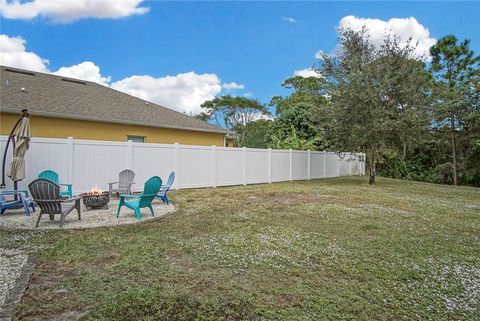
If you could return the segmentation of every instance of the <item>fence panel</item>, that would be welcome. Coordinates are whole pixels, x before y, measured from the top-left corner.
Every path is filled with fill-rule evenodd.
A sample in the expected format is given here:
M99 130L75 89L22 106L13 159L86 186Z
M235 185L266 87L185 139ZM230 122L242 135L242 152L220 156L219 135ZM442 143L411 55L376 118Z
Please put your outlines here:
M32 138L29 150L26 155L26 178L19 183L19 188L24 188L45 169L51 169L59 173L62 182L72 183L76 194L97 187L107 191L109 182L116 181L121 170L128 168L136 172L134 191L142 191L145 180L157 174L165 181L172 170L176 172L176 179L173 188L185 188L221 186L277 182L281 181L323 178L365 174L365 163L363 158L341 157L336 153L329 152L280 150L194 146L174 144L159 144L66 139ZM0 136L0 150L3 155L7 136ZM7 158L6 167L7 171L12 158L12 152L10 148ZM12 182L7 178L7 188L13 188Z
M338 169L339 165L339 159L336 153L327 152L325 156L325 177L328 178L339 177L338 173L339 173Z
M131 163L132 157L131 151L127 143L115 142L102 142L83 140L79 141L75 140L73 146L74 162L74 176L70 183L72 183L76 192L87 191L94 187L104 190L108 190L108 182L118 181L118 173L122 170L128 168L133 168ZM33 150L30 154L33 157L35 155Z
M25 161L25 168L26 180L20 181L18 185L19 189L24 189L28 188L28 184L37 177L40 172L47 169L55 170L60 176L61 179L68 180L68 164L65 160L68 158L67 153L68 151L67 140L45 139L39 139L33 138L30 143L30 147L26 154ZM7 174L13 155L13 148L10 144L7 156L5 169ZM7 137L3 136L1 138L1 155L3 156L5 145L6 145ZM13 183L6 175L6 188L11 189L13 188Z
M133 189L135 191L139 191L143 189L143 183L151 177L155 175L160 176L164 184L173 170L174 172L175 150L175 145L153 144L133 143L133 168L136 174L135 180L136 184L134 184ZM180 178L174 183L174 189Z
M308 151L293 151L292 154L293 167L293 172L292 176L293 180L304 180L308 179Z
M179 146L178 165L179 178L178 187L181 188L193 188L198 187L213 186L213 180L212 182L213 175L211 165L211 148L203 146Z
M271 182L288 181L290 178L290 155L289 151L279 150L272 150L271 161Z
M244 154L243 156L244 150L240 148L230 148L222 147L217 149L216 154L216 164L215 169L217 185L218 186L239 185L244 184L243 166L244 166L243 160Z
M247 149L246 154L246 183L249 184L263 183L268 182L269 174L269 165L268 150L258 149Z
M311 178L313 179L324 178L325 176L325 171L324 164L325 154L327 154L323 152L319 152L313 151L315 152L311 152L311 158L310 162L311 170Z

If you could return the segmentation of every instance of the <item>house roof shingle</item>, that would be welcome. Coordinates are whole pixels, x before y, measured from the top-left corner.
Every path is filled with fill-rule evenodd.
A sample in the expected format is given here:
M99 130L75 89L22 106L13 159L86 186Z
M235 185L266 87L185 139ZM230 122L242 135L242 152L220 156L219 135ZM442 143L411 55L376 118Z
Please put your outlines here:
M229 133L227 130L156 104L127 94L93 82L8 67L0 66L0 109L4 112L19 112L23 109L28 109L32 115L46 116L127 124L210 132Z

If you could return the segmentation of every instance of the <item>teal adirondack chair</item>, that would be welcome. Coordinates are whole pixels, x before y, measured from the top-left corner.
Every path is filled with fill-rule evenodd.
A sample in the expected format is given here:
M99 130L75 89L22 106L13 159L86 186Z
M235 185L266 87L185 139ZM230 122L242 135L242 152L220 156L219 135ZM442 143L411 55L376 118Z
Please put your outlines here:
M60 186L64 186L68 189L65 191L60 191L60 196L67 196L71 199L73 197L72 184L63 184L59 183L59 176L55 171L51 170L46 170L41 172L38 176L38 178L41 178L46 179Z
M162 180L157 176L153 176L148 180L145 183L143 192L139 195L132 195L120 194L120 200L118 205L117 214L117 219L119 216L121 207L126 206L134 211L138 220L141 220L141 214L140 209L147 207L149 208L152 216L154 216L154 213L152 205L152 201L157 195L159 191L162 184ZM126 201L127 198L137 198L134 200Z

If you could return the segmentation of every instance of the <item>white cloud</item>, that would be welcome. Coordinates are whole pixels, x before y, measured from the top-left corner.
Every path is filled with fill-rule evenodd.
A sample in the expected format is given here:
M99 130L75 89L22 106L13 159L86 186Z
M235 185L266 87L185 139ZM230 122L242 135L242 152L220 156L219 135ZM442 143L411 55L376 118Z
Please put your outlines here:
M86 61L70 67L62 67L57 71L52 73L54 74L66 77L75 78L95 82L104 85L108 86L108 84L111 80L111 77L106 77L101 75L99 67L91 61Z
M312 68L304 68L306 69L298 70L294 71L294 76L298 76L306 78L308 77L312 77L321 78L321 75L318 73Z
M405 44L411 36L414 44L418 43L415 53L418 58L424 56L428 59L429 55L429 48L436 43L436 39L431 37L428 29L417 21L414 17L406 18L393 18L386 21L378 19L360 18L353 16L346 16L339 21L339 29L348 28L359 31L365 26L366 29L370 37L372 44L378 48L380 46L387 35L395 35L399 37L401 43Z
M238 84L235 82L231 82L229 83L225 83L221 86L225 89L230 90L244 89L245 87L246 86L242 84Z
M243 96L248 98L253 96L253 93L251 92L247 92L243 94Z
M282 20L286 21L290 23L296 23L297 21L297 20L291 17L288 17L282 16Z
M95 18L114 19L126 17L132 15L144 14L148 12L150 8L138 6L144 0L34 0L26 2L22 2L17 0L12 1L0 0L0 12L3 17L11 19L21 19L26 20L38 17L45 17L57 23L66 23L85 18Z
M48 60L42 58L35 53L26 51L26 47L25 46L26 42L21 36L15 37L10 37L1 33L0 38L0 64L7 66L20 68L27 69L40 72L46 72L49 70L47 68Z
M27 51L25 46L26 42L22 37L12 37L2 34L0 37L0 64L2 65L35 71L39 72L52 73L57 75L91 81L106 85L110 82L110 77L101 76L100 68L92 62L86 61L70 67L63 67L55 72L51 72L48 68L48 60L40 57L36 53Z
M207 100L210 100L220 93L222 88L220 83L220 79L214 74L197 74L193 72L181 73L175 76L168 76L157 78L152 77L148 75L139 76L135 75L113 83L110 86L115 89L178 111L195 114L200 113L201 109L200 105Z

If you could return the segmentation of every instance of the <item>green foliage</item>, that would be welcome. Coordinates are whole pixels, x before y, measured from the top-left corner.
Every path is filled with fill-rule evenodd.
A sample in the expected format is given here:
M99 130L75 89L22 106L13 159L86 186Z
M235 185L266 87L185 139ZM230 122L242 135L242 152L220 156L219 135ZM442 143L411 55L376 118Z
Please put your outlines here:
M317 106L303 102L291 106L277 117L273 123L268 133L270 147L275 148L280 148L276 146L284 145L286 146L292 143L298 139L311 142L309 149L315 150L323 148L321 139L321 130L318 124L315 120L315 117Z
M270 102L269 106L275 107L277 116L278 116L299 104L304 104L313 105L318 107L326 102L325 94L327 93L326 80L322 77L305 77L298 76L289 78L282 83L283 88L294 89L293 93L285 98L281 96L274 96Z
M433 173L432 181L436 183L447 184L452 184L453 182L453 174L452 169L453 165L450 161L446 163L438 165L434 168Z
M280 138L272 134L271 139L272 143L268 146L275 149L283 149L306 150L315 150L317 146L316 144L320 139L320 137L314 137L307 139L303 139L298 136L294 127L292 125L290 134L288 136Z
M274 123L272 120L260 119L249 123L245 126L243 142L242 147L259 148L267 148L268 146L267 139L267 135L271 128Z
M414 180L426 182L433 182L432 169L429 165L429 163L423 154L417 154L407 159L402 158L398 150L394 149L383 149L379 151L378 162L378 171L379 175L392 178Z
M285 88L295 90L292 94L286 97L276 96L271 99L270 106L276 107L276 118L267 136L269 140L269 145L273 148L284 148L287 146L301 146L299 139L311 147L305 149L325 149L331 146L325 139L320 139L323 135L323 126L320 125L320 113L327 108L328 102L326 95L327 90L325 81L323 77L303 77L297 76L286 80L281 84ZM292 129L294 128L294 135Z

